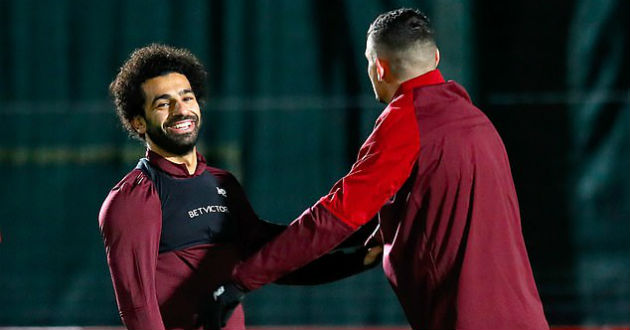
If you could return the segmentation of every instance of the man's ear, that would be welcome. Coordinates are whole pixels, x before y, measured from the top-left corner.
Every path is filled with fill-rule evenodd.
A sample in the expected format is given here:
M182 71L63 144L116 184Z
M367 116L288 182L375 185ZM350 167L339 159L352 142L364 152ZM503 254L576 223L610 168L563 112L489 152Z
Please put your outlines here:
M375 62L376 68L377 77L378 81L383 81L389 78L390 72L390 70L389 63L385 60L377 57Z
M142 136L146 133L147 127L145 118L139 115L136 115L131 121L131 125L138 134Z
M440 53L438 48L436 48L435 53L435 68L437 68L440 60Z

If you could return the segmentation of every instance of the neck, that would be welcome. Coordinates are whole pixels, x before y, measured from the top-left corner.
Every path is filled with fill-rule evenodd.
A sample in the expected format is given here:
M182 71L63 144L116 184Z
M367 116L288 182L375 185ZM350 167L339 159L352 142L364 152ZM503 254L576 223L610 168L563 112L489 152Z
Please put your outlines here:
M400 85L400 82L396 81L391 83L390 83L385 86L385 92L384 99L381 101L385 103L390 103L392 100L394 96Z
M427 73L436 69L438 67L434 66L426 66L428 67L424 67L417 70L411 70L400 75L398 82L398 86L399 85L403 82L423 75Z
M191 151L186 154L182 155L176 155L168 152L164 150L158 146L148 140L147 143L147 147L152 151L158 154L163 157L167 160L173 163L178 164L184 164L187 169L189 174L194 174L197 167L197 163L196 146Z

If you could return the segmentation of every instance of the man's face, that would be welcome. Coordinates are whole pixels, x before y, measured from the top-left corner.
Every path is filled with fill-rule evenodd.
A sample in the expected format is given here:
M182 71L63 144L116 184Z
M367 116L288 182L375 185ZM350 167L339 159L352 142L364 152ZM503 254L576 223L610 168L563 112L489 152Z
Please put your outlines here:
M383 81L379 81L378 76L376 61L376 51L371 37L368 37L367 39L365 55L368 62L368 66L367 70L369 78L371 82L376 100L383 103L387 103L384 99L385 91Z
M146 126L146 137L148 142L153 144L167 152L176 155L185 155L194 149L198 136L201 120L201 115L199 106L188 79L182 74L173 72L146 80L141 86L145 99L144 107Z

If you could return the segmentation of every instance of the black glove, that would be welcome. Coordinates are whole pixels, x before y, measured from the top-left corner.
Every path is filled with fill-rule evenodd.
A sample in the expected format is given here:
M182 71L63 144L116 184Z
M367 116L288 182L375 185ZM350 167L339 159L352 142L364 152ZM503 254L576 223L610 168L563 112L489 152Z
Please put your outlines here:
M215 289L212 294L213 304L210 318L207 321L205 328L208 329L219 329L225 326L227 322L236 308L243 300L245 296L245 291L233 283L226 283Z

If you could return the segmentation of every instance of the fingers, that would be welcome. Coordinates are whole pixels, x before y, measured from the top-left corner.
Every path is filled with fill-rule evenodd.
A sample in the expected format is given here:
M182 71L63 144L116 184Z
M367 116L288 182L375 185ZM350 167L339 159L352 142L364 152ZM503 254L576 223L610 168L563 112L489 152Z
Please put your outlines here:
M228 320L245 296L245 291L233 283L228 283L223 285L222 285L215 289L212 294L213 300L217 306L217 316L218 314L217 322L221 327L225 326Z
M368 249L368 251L365 257L364 256L363 265L365 266L369 266L376 262L380 257L383 251L383 247L381 246L375 246L373 247Z

